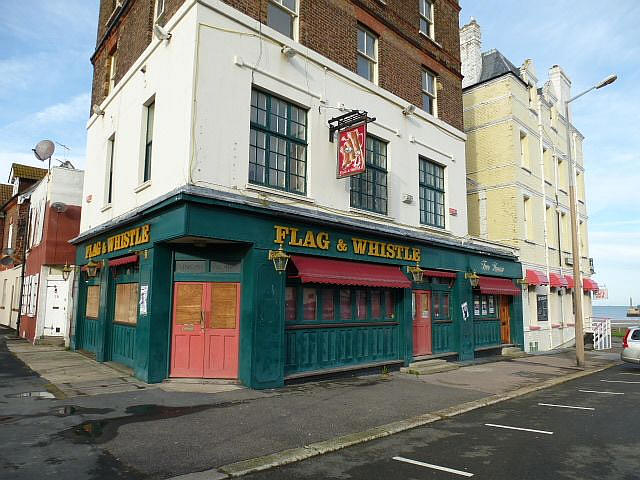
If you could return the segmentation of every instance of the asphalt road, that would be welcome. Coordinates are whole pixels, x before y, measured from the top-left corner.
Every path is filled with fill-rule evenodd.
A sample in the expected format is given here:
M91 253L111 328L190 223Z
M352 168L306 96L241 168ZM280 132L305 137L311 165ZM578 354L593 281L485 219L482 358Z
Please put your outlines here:
M623 365L546 390L464 414L451 419L298 463L244 477L248 480L269 479L359 479L446 480L470 478L498 480L528 479L625 480L640 479L640 367Z

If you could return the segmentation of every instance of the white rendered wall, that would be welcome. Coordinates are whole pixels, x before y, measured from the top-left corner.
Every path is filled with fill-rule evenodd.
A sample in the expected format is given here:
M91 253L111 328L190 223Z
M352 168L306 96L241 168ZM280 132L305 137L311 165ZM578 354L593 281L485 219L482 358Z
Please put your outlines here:
M406 117L401 112L406 102L263 25L261 37L259 23L220 2L204 0L194 7L184 5L168 25L173 37L155 48L156 39L147 50L149 58L135 65L104 104L105 116L91 119L87 151L88 162L85 183L81 231L101 224L175 188L188 183L296 205L321 212L329 212L459 236L467 235L464 133L421 111ZM250 99L252 84L307 109L307 195L303 197L248 184L249 151ZM349 109L366 110L378 120L369 126L370 133L388 142L388 212L385 216L350 209L350 179L336 179L336 143L328 142L328 119L344 113L336 108L342 104ZM418 160L419 154L445 166L445 230L420 227L419 218ZM156 105L151 185L137 193L143 138L143 105L155 93ZM115 184L112 207L105 209L104 197L107 160L107 140L116 131ZM284 44L292 47L300 53L289 60L280 52ZM403 193L412 195L413 203L402 202ZM449 215L449 208L457 209L457 216ZM142 64L146 65L146 73L138 72ZM191 109L192 91L195 97L195 106ZM91 203L86 202L87 195L93 195Z

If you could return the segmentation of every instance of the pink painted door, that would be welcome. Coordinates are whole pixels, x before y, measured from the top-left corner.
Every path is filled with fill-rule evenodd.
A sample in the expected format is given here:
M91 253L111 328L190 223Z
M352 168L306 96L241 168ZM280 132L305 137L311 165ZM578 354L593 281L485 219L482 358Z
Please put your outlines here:
M431 295L429 291L413 291L413 304L414 308L413 315L413 356L428 355L432 353L431 311Z
M206 322L204 347L204 377L209 378L215 378L236 379L238 374L238 368L240 293L240 283L209 283L207 291L207 308L205 314Z
M192 282L174 282L174 302L173 315L171 360L170 377L204 377L204 353L205 349L204 340L205 312L207 308L207 284Z

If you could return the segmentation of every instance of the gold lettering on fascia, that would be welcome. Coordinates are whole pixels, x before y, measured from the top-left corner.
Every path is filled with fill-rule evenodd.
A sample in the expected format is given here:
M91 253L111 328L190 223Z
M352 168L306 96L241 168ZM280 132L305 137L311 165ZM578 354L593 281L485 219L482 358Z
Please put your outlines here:
M349 252L349 242L354 254L358 255L369 256L415 262L419 262L421 258L421 249L417 247L412 247L396 244L359 238L355 237L351 237L350 242L341 238L337 240L336 246L336 250L341 253ZM328 232L315 232L311 230L302 231L298 228L276 225L274 227L275 232L274 243L282 245L287 245L295 247L303 247L315 249L328 250L332 247Z
M150 225L147 224L110 237L103 241L98 241L86 246L85 253L85 258L89 259L97 256L106 254L148 243L150 240Z

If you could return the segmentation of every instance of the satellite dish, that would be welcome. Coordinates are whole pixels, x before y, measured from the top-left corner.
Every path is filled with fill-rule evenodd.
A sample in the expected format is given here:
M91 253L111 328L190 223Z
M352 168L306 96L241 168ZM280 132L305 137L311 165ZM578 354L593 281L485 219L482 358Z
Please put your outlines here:
M33 150L35 155L38 160L43 161L50 159L54 152L55 148L54 142L50 140L41 140L36 146Z
M65 212L67 208L67 204L66 204L62 202L54 202L50 207L58 213L62 213Z
M6 256L0 259L0 265L7 266L9 266L13 264L14 262L14 260L12 256Z

